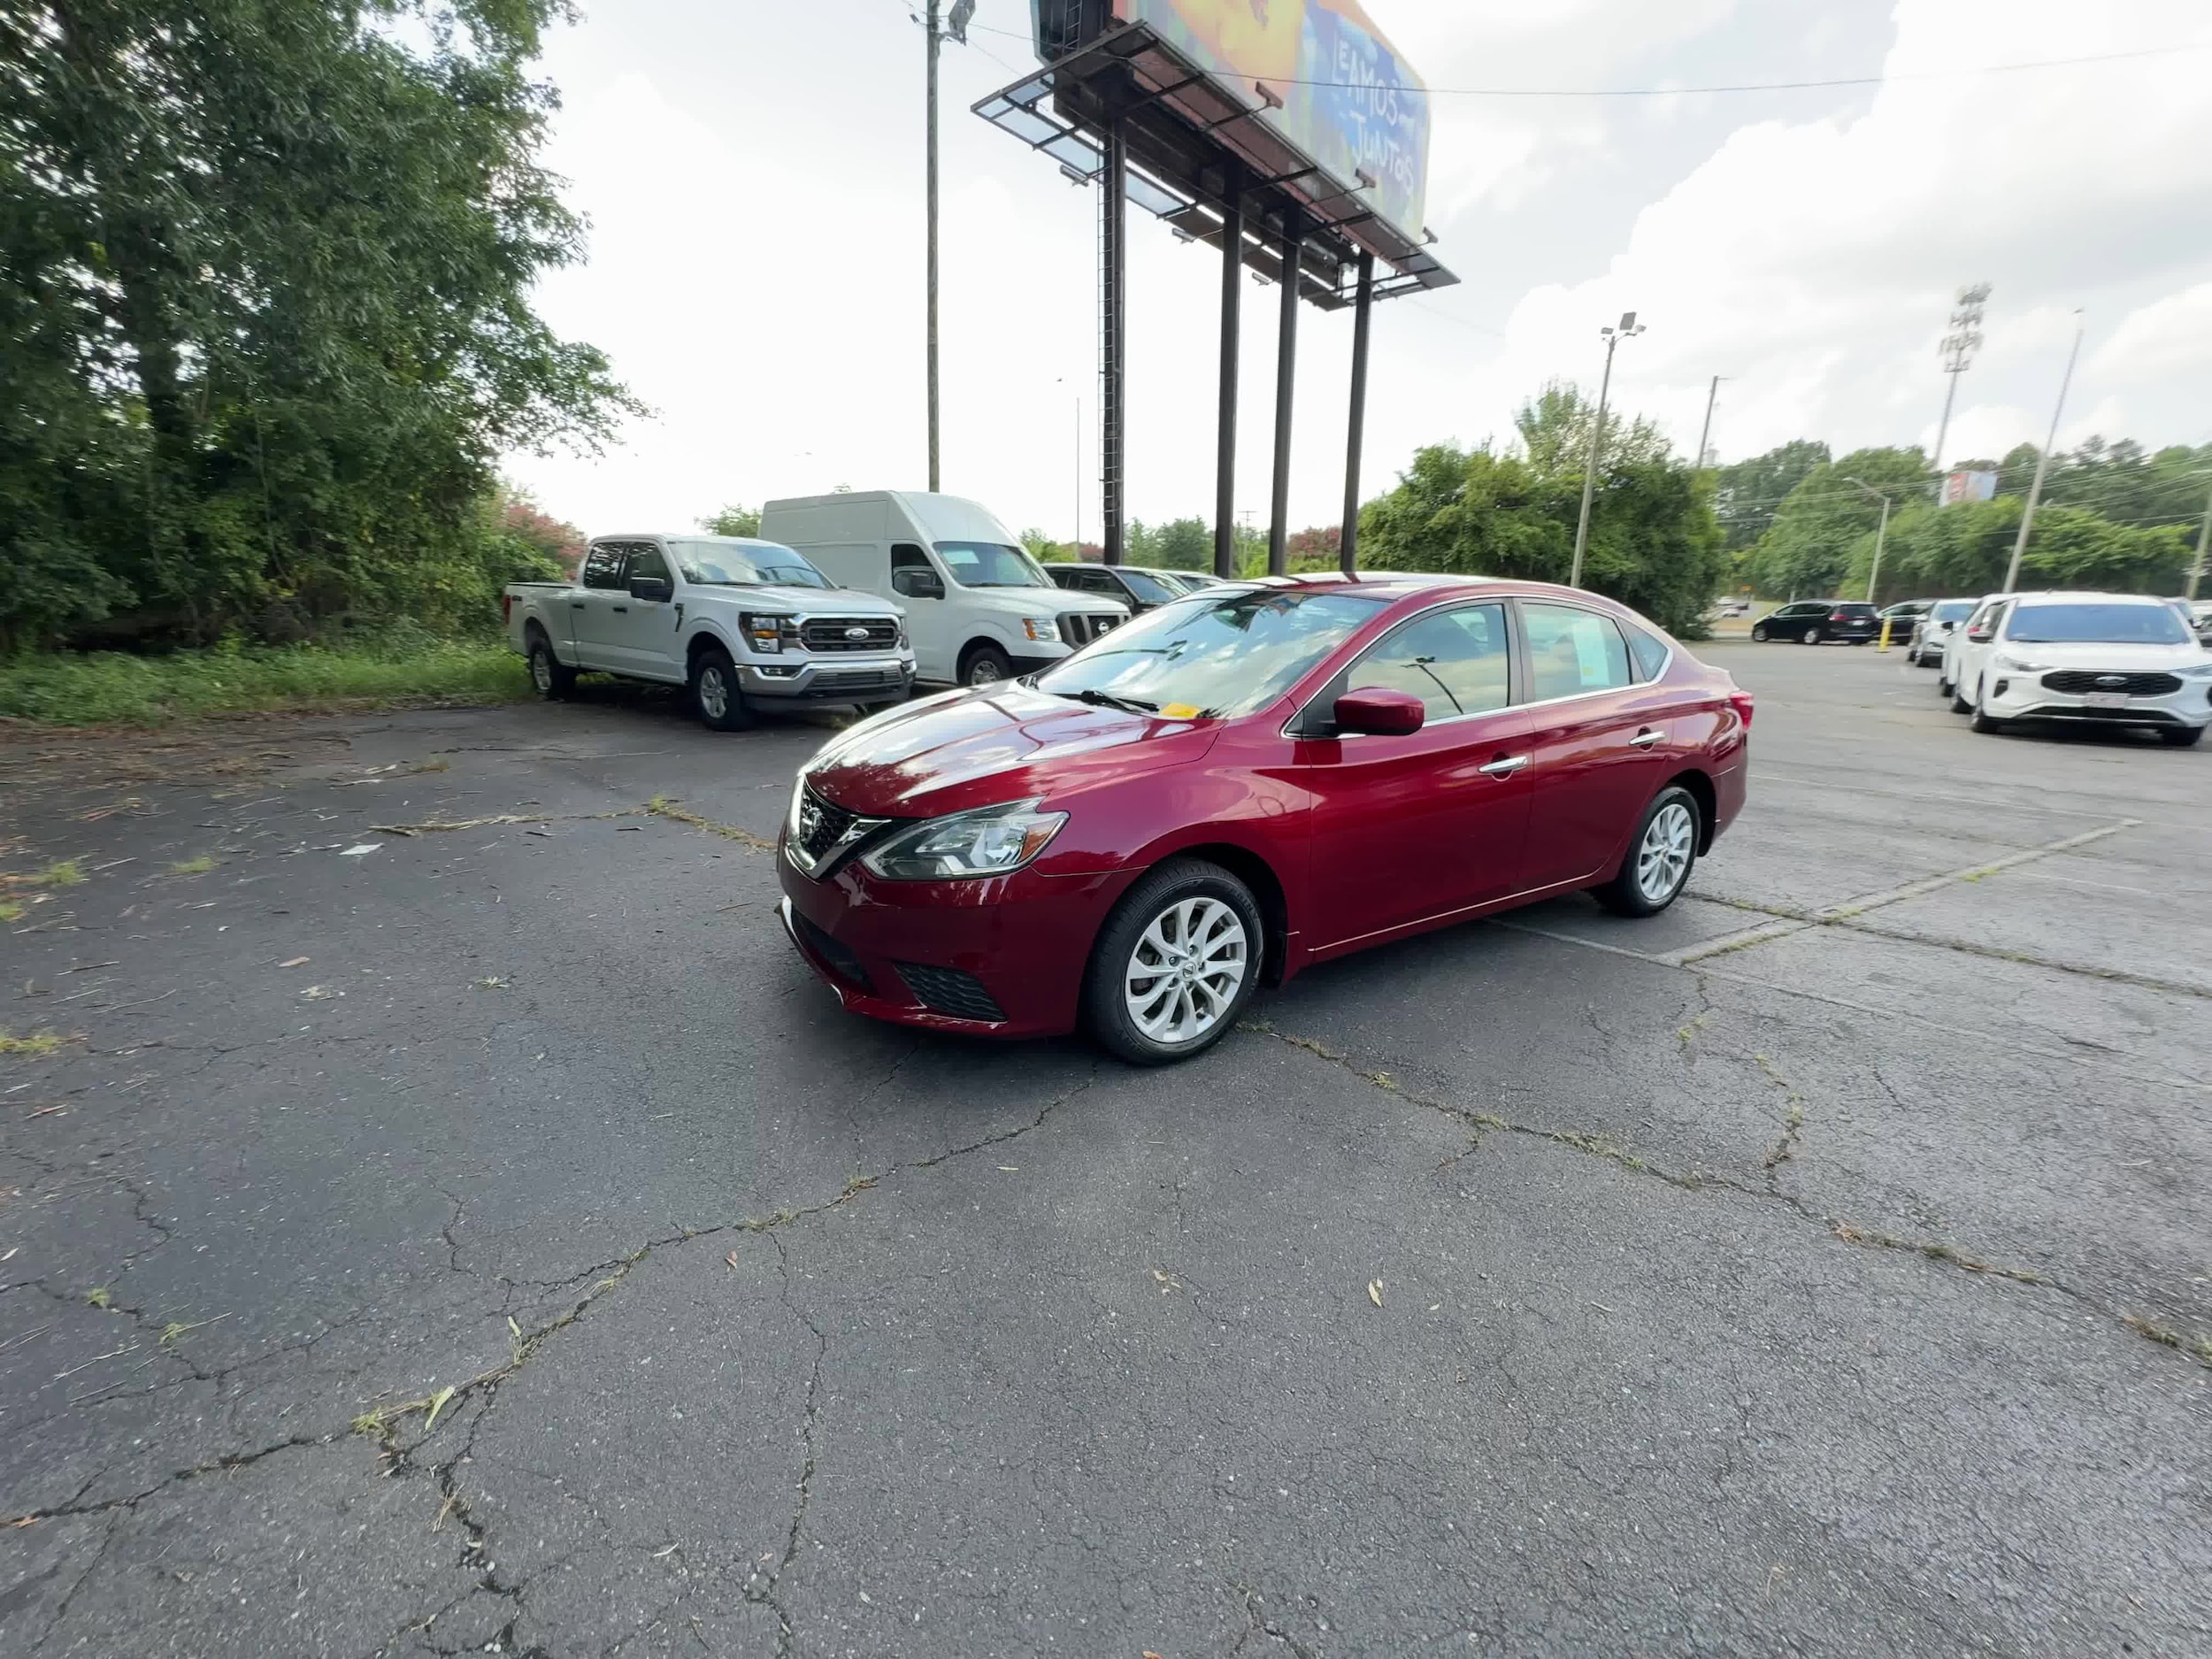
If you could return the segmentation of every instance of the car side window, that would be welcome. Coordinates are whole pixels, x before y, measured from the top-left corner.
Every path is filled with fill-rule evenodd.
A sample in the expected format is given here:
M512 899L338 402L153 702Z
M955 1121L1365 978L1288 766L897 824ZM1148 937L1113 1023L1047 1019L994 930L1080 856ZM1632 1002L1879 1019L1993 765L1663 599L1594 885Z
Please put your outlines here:
M580 584L587 588L612 589L621 587L621 574L626 547L618 543L599 543L592 546L581 571Z
M1643 629L1632 626L1626 629L1631 654L1634 661L1637 680L1647 682L1655 679L1666 663L1671 649L1664 642Z
M649 543L639 543L633 546L623 580L626 588L630 580L641 578L657 578L663 580L671 580L669 567L659 549Z
M1524 603L1522 608L1532 672L1531 700L1540 702L1625 687L1632 683L1626 647L1618 627L1609 618L1572 606Z
M891 550L891 566L894 572L907 569L933 571L926 555L919 546L912 544L895 544Z
M1376 643L1350 671L1344 688L1348 691L1378 688L1403 692L1422 698L1430 722L1502 708L1509 700L1509 649L1502 605L1493 604L1455 608L1414 619Z

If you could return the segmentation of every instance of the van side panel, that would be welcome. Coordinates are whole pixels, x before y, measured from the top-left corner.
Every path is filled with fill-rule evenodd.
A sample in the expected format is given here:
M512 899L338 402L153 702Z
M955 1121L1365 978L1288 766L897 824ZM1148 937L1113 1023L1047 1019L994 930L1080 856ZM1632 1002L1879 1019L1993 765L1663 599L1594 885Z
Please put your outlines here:
M816 544L806 547L805 556L838 586L897 600L891 588L889 554L885 542Z
M877 541L886 537L890 504L885 494L877 493L793 499L769 503L763 510L761 537L803 550L817 545Z
M911 538L928 544L941 541L969 541L1018 547L1019 539L980 503L964 498L942 495L900 492L893 496L899 511L893 516L907 518L916 533Z

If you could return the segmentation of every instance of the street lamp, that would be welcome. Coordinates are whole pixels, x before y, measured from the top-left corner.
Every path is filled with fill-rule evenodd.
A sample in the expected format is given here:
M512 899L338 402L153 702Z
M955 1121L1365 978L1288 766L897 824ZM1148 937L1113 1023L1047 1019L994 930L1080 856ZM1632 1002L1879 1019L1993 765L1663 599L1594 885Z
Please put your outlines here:
M1856 478L1843 476L1841 481L1851 484L1870 497L1881 501L1882 511L1867 593L1867 601L1871 603L1875 599L1886 534L1886 526L1892 506L1892 497L1873 488Z
M1636 322L1636 312L1624 312L1618 324L1600 330L1607 343L1600 402L1590 442L1569 587L1579 588L1586 546L1601 443L1607 407L1614 352L1621 340L1645 333L1645 326Z

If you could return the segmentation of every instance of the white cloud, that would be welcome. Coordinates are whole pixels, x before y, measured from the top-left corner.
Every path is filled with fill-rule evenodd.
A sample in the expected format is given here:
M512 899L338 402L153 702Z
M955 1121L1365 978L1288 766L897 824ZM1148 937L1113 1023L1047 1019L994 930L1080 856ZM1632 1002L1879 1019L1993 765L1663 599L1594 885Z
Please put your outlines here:
M2131 386L2185 375L2201 378L2212 370L2212 281L2204 281L2172 293L2129 314L2093 357L2090 367L2102 379L2116 385Z

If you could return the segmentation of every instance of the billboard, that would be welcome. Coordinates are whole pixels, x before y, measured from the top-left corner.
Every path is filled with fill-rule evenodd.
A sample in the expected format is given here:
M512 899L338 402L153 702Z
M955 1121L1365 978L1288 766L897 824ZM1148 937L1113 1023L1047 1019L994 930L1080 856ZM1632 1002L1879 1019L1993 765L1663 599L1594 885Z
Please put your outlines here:
M1118 17L1144 25L1200 65L1237 86L1248 98L1260 82L1281 103L1261 118L1416 244L1423 239L1431 119L1428 93L1419 79L1355 0L1114 0Z
M1999 474L1992 471L1970 469L1952 472L1946 479L1941 495L1941 504L1954 504L1970 502L1986 502L1994 498Z

